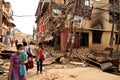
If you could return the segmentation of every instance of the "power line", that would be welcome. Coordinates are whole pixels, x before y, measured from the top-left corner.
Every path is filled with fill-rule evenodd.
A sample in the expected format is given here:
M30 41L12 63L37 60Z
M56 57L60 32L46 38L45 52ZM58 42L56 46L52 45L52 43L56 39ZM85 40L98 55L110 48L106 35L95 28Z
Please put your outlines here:
M13 17L37 17L34 15L13 15Z

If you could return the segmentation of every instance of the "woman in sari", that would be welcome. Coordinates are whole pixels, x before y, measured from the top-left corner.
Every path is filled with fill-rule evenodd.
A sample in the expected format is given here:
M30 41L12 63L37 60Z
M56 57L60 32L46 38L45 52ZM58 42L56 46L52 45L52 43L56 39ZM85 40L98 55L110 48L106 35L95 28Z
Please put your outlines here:
M17 52L13 54L12 55L10 58L10 64L8 76L8 80L26 80L26 69L25 64L29 61L27 59L27 55L24 51L24 46L22 44L18 44L17 47Z

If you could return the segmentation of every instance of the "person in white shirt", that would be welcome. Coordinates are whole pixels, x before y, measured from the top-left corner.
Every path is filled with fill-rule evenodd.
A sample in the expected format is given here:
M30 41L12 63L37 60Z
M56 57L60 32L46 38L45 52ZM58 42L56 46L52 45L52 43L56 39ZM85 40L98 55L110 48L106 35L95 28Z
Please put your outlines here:
M24 43L24 48L25 46L24 51L27 53L28 57L28 62L30 61L34 61L33 60L32 50L31 50L29 45L26 44L28 43ZM28 64L26 64L26 69L28 72Z

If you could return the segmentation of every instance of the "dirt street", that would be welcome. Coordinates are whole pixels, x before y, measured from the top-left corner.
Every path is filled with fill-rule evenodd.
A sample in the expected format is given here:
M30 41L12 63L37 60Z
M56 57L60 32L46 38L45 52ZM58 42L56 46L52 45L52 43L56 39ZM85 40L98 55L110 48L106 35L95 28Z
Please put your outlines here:
M36 71L35 67L36 68L35 66L34 69L28 71L28 80L68 80L66 79L71 80L120 80L120 76L104 72L101 71L101 70L91 67L75 67L72 65L62 65L56 64L58 65L52 65L44 67L44 69L43 74L38 74L37 76Z
M37 76L36 71L36 62L34 65L34 68L29 70L27 74L27 78L29 78L26 80L68 80L66 79L73 80L120 80L120 76L118 75L116 75L104 72L97 68L93 67L81 67L80 65L66 64L67 65L55 63L45 66L44 66L43 70L43 74L38 74ZM0 75L0 80L7 80L7 73L6 73L2 75ZM7 69L5 70L8 70L9 62L8 60L5 60L4 66L6 67L3 67ZM5 71L7 72L9 71Z

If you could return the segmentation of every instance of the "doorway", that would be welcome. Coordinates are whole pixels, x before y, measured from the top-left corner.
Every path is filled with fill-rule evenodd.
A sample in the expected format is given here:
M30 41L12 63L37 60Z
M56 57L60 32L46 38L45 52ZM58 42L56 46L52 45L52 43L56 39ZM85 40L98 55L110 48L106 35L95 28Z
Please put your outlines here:
M89 33L83 32L81 33L80 34L80 46L83 47L89 47Z

